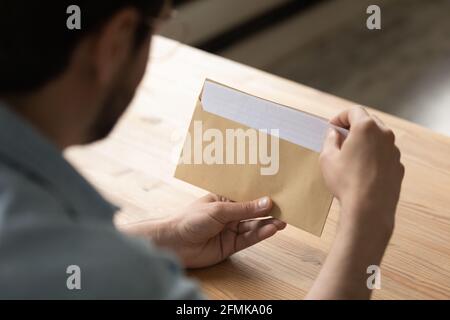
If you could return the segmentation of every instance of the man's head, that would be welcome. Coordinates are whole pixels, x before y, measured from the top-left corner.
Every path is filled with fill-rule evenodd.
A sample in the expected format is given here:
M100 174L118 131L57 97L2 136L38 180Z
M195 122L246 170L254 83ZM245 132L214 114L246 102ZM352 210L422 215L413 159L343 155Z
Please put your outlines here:
M63 146L79 143L85 143L103 138L108 134L132 99L145 71L152 32L167 7L165 0L119 0L97 1L88 0L56 1L0 0L0 98L9 102L18 112L40 120L46 126L52 125L57 127L57 123L49 123L51 115L54 122L72 120L72 124L63 124L73 132L73 137L59 144ZM80 8L81 29L70 30L66 24L72 13L67 13L67 8L72 5L76 5ZM58 110L47 110L45 104L51 105L58 103ZM48 129L56 132L58 128Z

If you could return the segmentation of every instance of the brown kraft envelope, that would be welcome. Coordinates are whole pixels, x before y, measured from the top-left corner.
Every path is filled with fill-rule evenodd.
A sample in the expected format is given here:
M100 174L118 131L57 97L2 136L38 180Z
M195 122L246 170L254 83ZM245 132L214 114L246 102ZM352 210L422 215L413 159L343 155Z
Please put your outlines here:
M333 198L331 194L326 187L319 166L319 153L310 150L283 139L279 137L279 171L274 175L260 175L260 164L193 164L179 163L176 169L174 177L214 193L224 196L234 201L245 201L252 200L268 195L273 201L274 205L271 215L299 228L318 236L321 235ZM250 128L242 124L211 113L204 110L200 96L197 101L196 106L189 129L190 136L194 137L194 121L202 121L203 131L211 128L220 130L225 137L225 129L246 129Z

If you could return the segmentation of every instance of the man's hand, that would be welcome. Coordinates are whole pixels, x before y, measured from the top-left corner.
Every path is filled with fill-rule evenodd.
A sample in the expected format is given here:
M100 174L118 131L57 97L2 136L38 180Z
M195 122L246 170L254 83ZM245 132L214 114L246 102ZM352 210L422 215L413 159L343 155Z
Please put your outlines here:
M350 129L349 133L345 141L336 130L331 130L326 139L320 161L324 179L329 189L339 200L341 207L340 219L336 237L325 263L307 298L312 299L369 299L371 291L367 287L367 268L371 265L379 265L394 228L394 219L405 169L400 162L400 151L395 145L395 135L376 116L370 116L362 107L356 107L340 114L330 121L333 125Z
M150 221L137 224L122 229L128 233L149 237L158 245L169 249L175 252L187 268L199 268L213 265L224 260L236 252L251 246L274 235L278 231L284 229L287 224L277 219L268 217L272 204L271 200L267 198L241 203L232 202L217 195L210 194L193 203L182 212L166 220L158 222Z
M339 133L335 130L330 131L324 145L320 160L323 176L330 191L339 199L342 209L340 221L341 232L357 232L375 236L376 235L390 237L394 227L394 218L404 172L404 168L400 161L400 151L396 146L394 133L388 128L375 116L370 116L362 107L355 107L340 114L330 122L337 126L350 129L348 137L343 141Z

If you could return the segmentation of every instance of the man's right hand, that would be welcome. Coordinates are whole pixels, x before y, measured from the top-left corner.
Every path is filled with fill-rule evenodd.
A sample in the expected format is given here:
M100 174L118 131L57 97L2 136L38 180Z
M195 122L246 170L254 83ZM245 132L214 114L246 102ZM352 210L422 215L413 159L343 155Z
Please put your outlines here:
M323 176L328 187L340 202L341 208L339 224L335 240L318 277L306 298L311 299L368 299L372 293L367 284L367 268L374 265L379 267L386 248L393 231L396 207L398 202L401 184L404 174L404 168L400 161L400 151L395 145L395 135L378 118L371 116L361 107L356 107L340 114L331 121L333 125L349 129L349 135L344 139L334 128L328 133L320 159Z
M404 168L400 161L400 151L395 145L395 137L392 131L375 116L371 116L361 107L355 107L341 113L331 120L332 125L350 129L347 137L344 141L338 130L330 129L324 144L323 152L321 153L320 162L325 182L330 190L341 203L341 214L338 232L362 232L366 235L374 233L372 240L377 238L375 234L389 238L394 228L394 220L396 208L399 197L401 184L404 174Z

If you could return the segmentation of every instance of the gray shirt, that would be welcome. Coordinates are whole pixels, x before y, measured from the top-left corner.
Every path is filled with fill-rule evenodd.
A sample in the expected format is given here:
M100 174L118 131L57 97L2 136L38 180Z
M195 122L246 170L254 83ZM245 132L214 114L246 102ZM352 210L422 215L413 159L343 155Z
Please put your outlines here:
M203 298L196 284L186 278L175 258L170 254L159 250L148 241L128 237L117 231L113 223L113 218L116 208L103 199L75 170L63 157L61 152L31 126L0 102L0 299L39 299L43 298L58 299L93 299L197 299Z

